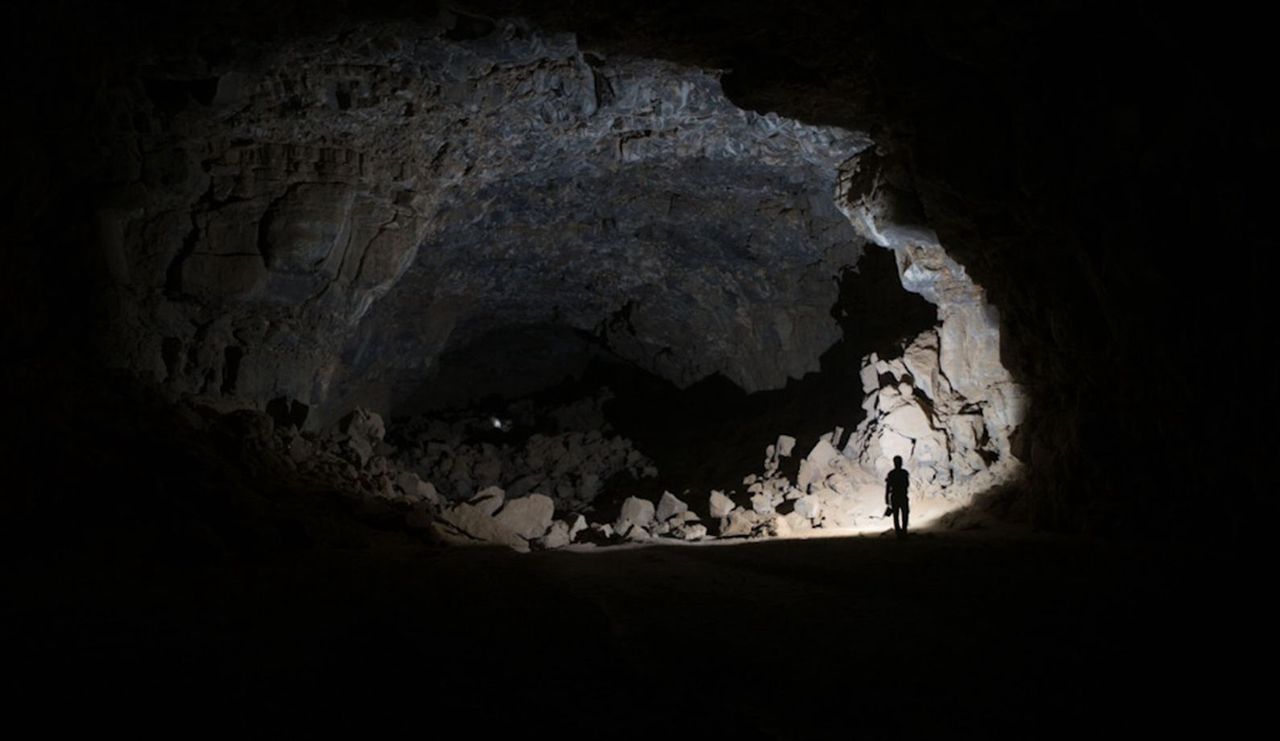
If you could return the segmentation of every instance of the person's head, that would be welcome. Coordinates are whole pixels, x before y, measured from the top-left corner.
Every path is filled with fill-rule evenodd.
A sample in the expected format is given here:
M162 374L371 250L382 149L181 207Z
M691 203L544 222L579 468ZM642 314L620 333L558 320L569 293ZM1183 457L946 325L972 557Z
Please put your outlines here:
M898 469L902 468L903 460L901 456L894 455L893 460L894 468Z

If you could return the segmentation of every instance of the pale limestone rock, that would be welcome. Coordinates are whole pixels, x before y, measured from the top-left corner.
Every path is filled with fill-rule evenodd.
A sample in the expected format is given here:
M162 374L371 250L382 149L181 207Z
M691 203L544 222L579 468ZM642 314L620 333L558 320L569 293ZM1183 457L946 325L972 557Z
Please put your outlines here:
M466 503L461 503L442 511L432 526L441 537L450 542L464 544L478 541L506 545L517 550L528 550L528 545L526 540L503 525L482 508Z
M805 460L813 467L820 470L825 468L830 464L833 459L839 457L839 453L832 445L829 439L826 436L818 441L808 455Z
M739 537L749 537L761 522L754 512L739 509L729 512L720 522L720 538Z
M502 506L505 500L505 493L502 488L495 486L490 486L480 491L474 496L469 499L468 503L475 506L478 510L489 516L493 516Z
M722 492L713 490L710 495L709 505L710 507L710 516L715 519L721 519L727 517L736 507L732 500Z
M623 503L620 513L614 524L614 529L618 532L625 535L630 527L644 528L649 526L654 520L655 508L652 502L636 497L628 497Z
M682 501L669 492L664 492L656 508L655 516L657 521L664 522L684 512L688 511L688 504Z
M944 314L940 338L940 367L953 388L964 397L973 400L987 399L991 386L1008 381L1009 375L999 361L999 339L998 316L993 307L984 303L951 306Z
M577 515L574 519L569 528L569 538L571 542L577 538L577 535L587 529L588 525L585 518L581 515Z
M775 509L773 498L769 494L761 492L753 495L750 500L754 512L761 515L768 515L773 513Z
M793 436L787 435L780 435L777 440L776 445L776 449L778 457L790 457L793 453L796 440Z
M913 401L898 408L886 416L880 423L885 427L913 440L931 436L934 432L927 415L919 405Z
M815 495L808 495L795 500L794 512L809 520L816 520L820 517L821 511L821 501L819 497Z
M916 337L904 352L903 360L904 364L914 380L914 384L932 400L938 400L939 384L939 372L938 339L936 331L931 330L922 333Z
M879 378L877 373L875 360L862 366L859 376L862 388L864 394L869 395L879 388ZM874 354L870 357L874 358Z
M797 487L803 491L808 491L815 479L821 479L821 472L814 469L807 459L801 459L796 478Z
M570 526L562 520L556 520L552 524L547 533L538 541L541 547L545 549L552 549L561 548L569 545L572 541L570 534Z
M678 533L684 540L691 541L704 539L707 535L707 530L705 525L695 523L686 525L679 529Z
M792 535L803 535L813 530L813 523L808 519L796 512L792 512L786 515L784 519Z
M495 517L498 523L525 539L533 539L543 536L551 526L555 508L554 503L549 497L539 494L532 494L520 499L508 500Z

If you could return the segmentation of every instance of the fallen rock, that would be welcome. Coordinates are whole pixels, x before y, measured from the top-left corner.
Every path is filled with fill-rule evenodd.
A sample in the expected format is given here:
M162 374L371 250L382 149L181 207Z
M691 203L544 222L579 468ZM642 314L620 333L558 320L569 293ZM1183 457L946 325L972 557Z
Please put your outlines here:
M919 404L913 402L899 407L885 417L880 424L908 438L917 439L928 436L934 432L926 414Z
M821 514L821 501L819 497L814 495L806 495L795 500L794 509L793 511L806 519L815 521L818 520Z
M806 460L810 466L818 469L822 469L828 466L833 459L837 458L840 454L825 437L818 441L818 442L806 457Z
M626 536L631 526L645 528L654 522L655 508L652 502L636 497L628 497L623 503L620 513L614 524L614 530Z
M813 529L813 525L809 519L798 513L793 511L785 516L785 522L792 535L801 535L809 532Z
M525 539L534 539L543 536L551 526L555 508L554 503L549 497L541 494L532 494L520 499L509 500L496 515L495 519L499 524Z
M701 540L707 536L707 531L706 526L694 523L683 527L678 530L679 535L686 541Z
M669 492L664 492L657 506L655 516L659 522L665 522L673 517L682 513L688 511L688 505Z
M715 519L721 519L727 517L736 507L733 501L721 492L713 490L710 495L709 503L710 511L710 516Z
M772 495L764 492L753 494L751 500L752 510L758 514L765 515L773 514L775 510L775 506Z
M731 512L720 521L720 538L741 537L748 537L752 535L755 529L760 523L759 517L753 512L739 509Z
M469 499L467 503L473 506L478 510L488 516L494 516L503 505L505 497L504 490L496 486L490 486L480 491L473 497Z
M556 520L551 525L548 531L538 542L541 548L546 549L553 549L565 547L571 543L572 539L570 533L570 525L562 520Z
M527 541L500 523L478 506L466 503L460 503L441 512L436 521L432 523L433 531L447 542L458 544L473 544L477 542L485 542L506 545L520 551L529 550Z

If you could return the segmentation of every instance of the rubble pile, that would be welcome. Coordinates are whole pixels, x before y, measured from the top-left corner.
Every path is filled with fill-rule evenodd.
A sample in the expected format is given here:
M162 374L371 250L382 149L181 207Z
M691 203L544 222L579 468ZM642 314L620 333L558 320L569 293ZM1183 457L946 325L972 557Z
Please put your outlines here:
M765 449L760 471L742 478L743 491L674 494L665 490L658 500L627 496L611 520L592 505L607 487L658 475L656 467L627 439L613 434L602 413L608 390L566 405L539 407L527 400L510 404L497 416L465 414L399 420L389 441L386 423L378 414L358 407L325 433L301 431L291 419L277 419L273 446L297 471L337 483L353 494L402 509L410 526L428 528L433 535L449 543L494 543L520 550L561 548L573 544L608 544L807 536L823 532L876 530L884 525L884 481L895 456L902 457L910 474L913 512L928 516L961 506L976 492L1006 477L1017 461L1009 454L1000 410L988 401L971 401L954 388L940 365L939 334L932 329L914 338L896 358L865 357L860 375L866 418L850 433L839 427L822 435L806 453L799 450L795 436L781 435ZM795 465L784 467L783 460L799 456Z

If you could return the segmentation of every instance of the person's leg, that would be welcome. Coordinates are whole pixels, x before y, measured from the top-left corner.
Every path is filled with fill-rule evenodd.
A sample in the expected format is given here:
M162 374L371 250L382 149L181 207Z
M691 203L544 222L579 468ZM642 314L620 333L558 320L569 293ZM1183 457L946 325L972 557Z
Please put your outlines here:
M896 504L892 506L893 521L895 534L900 535L902 534L904 526L902 522L902 508Z
M909 504L905 504L901 507L902 517L902 529L904 536L906 533L908 528L909 512Z

